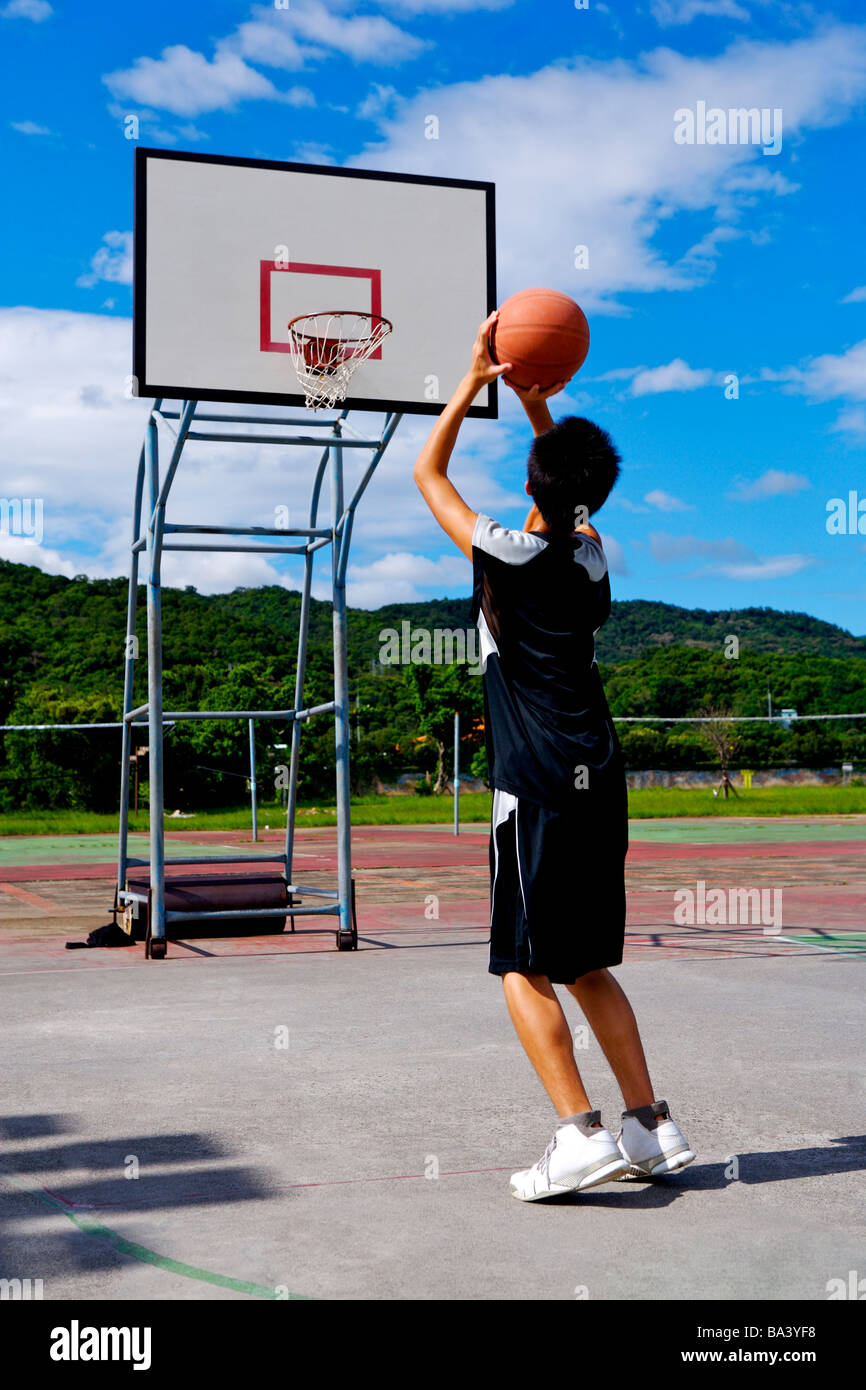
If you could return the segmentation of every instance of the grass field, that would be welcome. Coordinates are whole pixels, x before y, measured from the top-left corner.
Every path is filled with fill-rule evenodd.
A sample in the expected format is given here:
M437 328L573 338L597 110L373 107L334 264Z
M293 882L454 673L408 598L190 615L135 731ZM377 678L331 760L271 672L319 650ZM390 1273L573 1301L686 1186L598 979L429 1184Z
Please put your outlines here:
M713 797L710 789L650 788L632 791L628 799L631 819L676 817L829 815L866 814L866 787L814 787L756 788L725 801ZM353 824L427 824L450 823L454 817L452 797L384 796L369 795L352 800ZM0 836L111 833L117 826L117 815L70 810L10 812L0 815ZM204 810L187 819L166 817L167 828L193 830L245 830L251 825L249 804L232 809ZM490 794L465 792L460 799L461 823L486 822L490 814ZM298 824L310 826L334 825L336 814L333 804L323 801L299 807ZM274 803L259 805L258 828L283 829L286 813ZM147 812L130 817L130 829L147 831Z

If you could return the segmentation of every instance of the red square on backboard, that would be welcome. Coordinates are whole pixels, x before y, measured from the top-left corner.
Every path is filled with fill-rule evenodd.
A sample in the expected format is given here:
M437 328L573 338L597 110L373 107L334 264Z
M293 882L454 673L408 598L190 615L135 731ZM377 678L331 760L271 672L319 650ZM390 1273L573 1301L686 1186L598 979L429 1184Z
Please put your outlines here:
M272 334L271 291L271 276L295 273L345 278L352 277L367 279L370 284L370 312L381 316L381 271L378 269L293 262L286 263L263 260L260 264L260 351L290 353L291 345L286 341L274 341ZM370 354L370 360L381 360L381 345ZM322 309L332 309L338 306L323 303Z

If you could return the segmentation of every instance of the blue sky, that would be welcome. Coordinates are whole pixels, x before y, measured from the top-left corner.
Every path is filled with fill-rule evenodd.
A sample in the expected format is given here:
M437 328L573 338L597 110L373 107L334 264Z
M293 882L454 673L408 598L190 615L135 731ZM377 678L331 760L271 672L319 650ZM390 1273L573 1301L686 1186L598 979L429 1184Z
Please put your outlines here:
M292 0L291 6L151 1L144 6L38 0L0 0L1 136L6 205L0 273L0 495L44 498L44 533L39 544L0 533L0 554L60 573L123 574L132 482L145 407L122 394L129 363L133 143L124 137L124 117L138 114L142 145L490 179L497 182L499 297L530 284L548 283L577 297L591 318L592 353L553 414L586 413L610 430L624 455L624 477L598 519L612 563L615 595L722 609L759 605L802 610L866 633L866 265L863 258L866 29L859 4L816 6L736 0L652 0L639 6L495 0L398 0L377 4ZM431 421L405 418L359 515L350 574L350 602L363 605L469 591L467 564L438 532L411 483L411 464ZM455 458L454 477L472 506L520 526L527 431L515 399L506 391L499 422L469 421ZM177 515L202 521L259 516L279 486L292 505L307 491L299 469L275 483L273 461L228 452L178 478ZM700 103L781 111L781 150L769 156L753 144L679 145L673 140L674 112ZM297 571L262 557L177 557L167 564L166 581L212 590L271 582L297 583ZM863 503L862 532L827 534L827 503L854 491ZM440 140L423 139L423 115L440 116ZM576 244L589 246L589 267L574 266ZM739 398L726 399L725 380L734 374Z

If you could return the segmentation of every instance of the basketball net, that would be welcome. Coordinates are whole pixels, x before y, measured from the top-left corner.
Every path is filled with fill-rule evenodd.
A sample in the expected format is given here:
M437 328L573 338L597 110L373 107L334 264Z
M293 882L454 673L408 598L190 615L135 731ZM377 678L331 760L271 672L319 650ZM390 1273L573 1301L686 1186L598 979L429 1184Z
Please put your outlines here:
M349 383L360 365L368 359L392 330L392 323L380 315L350 311L326 311L315 314L298 316L289 323L289 340L293 364L301 387L305 394L305 407L313 409L331 408L345 400Z

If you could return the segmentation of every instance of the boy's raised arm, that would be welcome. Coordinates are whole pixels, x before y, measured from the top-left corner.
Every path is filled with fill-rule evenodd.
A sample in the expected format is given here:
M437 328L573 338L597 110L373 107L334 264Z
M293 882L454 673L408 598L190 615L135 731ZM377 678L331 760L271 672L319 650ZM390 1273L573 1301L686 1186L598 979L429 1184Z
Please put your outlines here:
M447 470L460 427L477 392L510 368L510 363L496 365L490 359L488 347L488 333L497 316L497 310L480 326L474 347L471 366L436 423L415 464L413 477L435 518L461 551L470 559L472 555L472 538L477 514L471 510L447 476Z
M543 392L537 384L527 390L511 383L512 388L521 401L536 437L552 428L554 423L547 404L547 399L562 390L567 382L558 382ZM523 531L533 531L543 524L543 519L537 507L533 502L523 527Z

